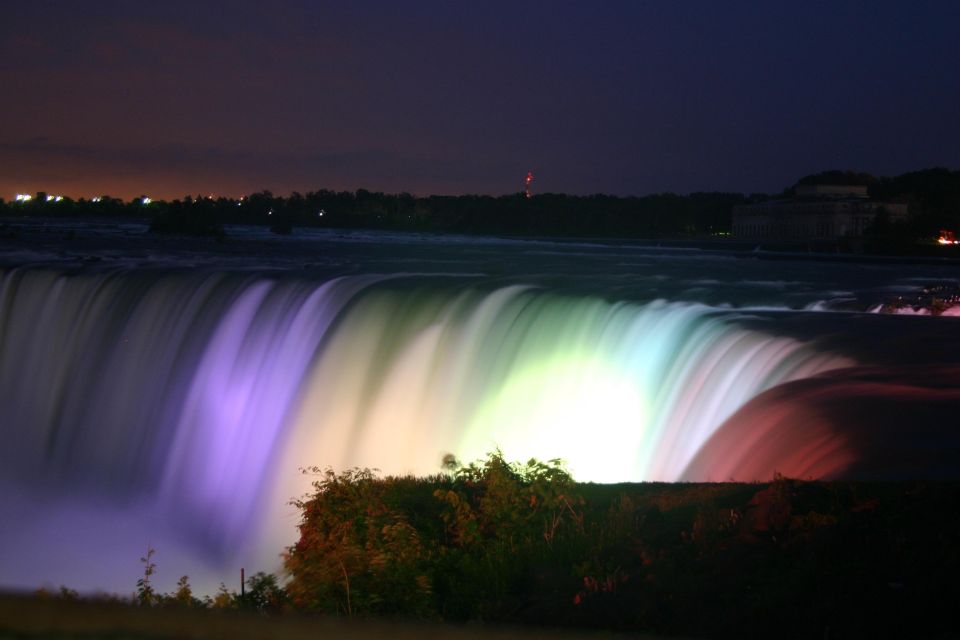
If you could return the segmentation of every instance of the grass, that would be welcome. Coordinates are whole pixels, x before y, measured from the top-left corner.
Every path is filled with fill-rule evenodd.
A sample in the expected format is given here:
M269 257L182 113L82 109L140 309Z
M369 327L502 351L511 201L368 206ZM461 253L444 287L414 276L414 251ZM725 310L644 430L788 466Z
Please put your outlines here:
M120 640L209 640L223 638L246 640L269 638L277 640L312 640L331 639L360 640L389 638L393 640L435 639L466 640L496 640L554 638L576 640L611 638L613 634L601 632L579 632L551 629L492 627L434 624L379 620L362 620L288 614L266 617L251 612L146 608L126 604L63 600L9 594L0 596L0 638L19 638L43 640L85 640L89 639ZM617 638L653 638L653 636L617 634Z

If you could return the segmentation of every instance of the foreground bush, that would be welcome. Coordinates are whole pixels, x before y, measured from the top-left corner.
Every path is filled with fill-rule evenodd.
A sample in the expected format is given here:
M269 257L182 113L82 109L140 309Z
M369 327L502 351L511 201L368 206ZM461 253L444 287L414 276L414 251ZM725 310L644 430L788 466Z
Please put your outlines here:
M496 452L479 464L451 465L449 474L420 479L377 476L368 470L320 471L312 494L297 504L302 509L301 538L287 553L288 593L295 608L338 615L369 615L593 627L692 635L806 637L936 633L950 629L953 604L948 595L960 561L960 489L956 484L904 483L871 484L803 482L780 478L769 484L576 484L557 462L508 463Z
M292 578L287 588L294 603L300 608L339 614L411 615L422 618L501 619L512 609L515 596L524 589L523 578L530 564L555 555L567 530L582 526L582 516L577 510L582 501L573 494L574 482L557 462L543 463L532 460L524 465L506 463L498 452L483 463L462 467L452 463L449 475L420 479L409 477L377 477L367 469L338 473L313 469L321 478L314 482L314 495L297 504L303 511L300 540L287 555L285 566Z

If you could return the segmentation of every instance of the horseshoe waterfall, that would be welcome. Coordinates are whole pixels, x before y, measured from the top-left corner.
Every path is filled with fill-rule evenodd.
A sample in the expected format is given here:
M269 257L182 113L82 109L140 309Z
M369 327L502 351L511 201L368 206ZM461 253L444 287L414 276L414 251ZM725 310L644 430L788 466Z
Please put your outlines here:
M839 477L857 457L844 433L801 420L769 441L775 422L764 418L756 398L855 366L853 359L794 337L764 331L740 321L743 312L690 302L630 302L516 284L463 286L436 278L351 275L323 280L213 271L105 269L94 271L33 266L7 269L0 279L0 392L2 449L0 504L5 512L0 563L8 586L33 587L55 578L80 588L123 588L138 571L137 559L150 544L202 586L213 585L241 565L275 569L280 551L294 540L297 512L288 502L306 491L310 478L298 472L305 466L376 467L387 473L436 473L444 453L473 461L498 446L508 459L563 458L576 478L587 481L767 480L775 470L801 477ZM753 400L748 421L736 419Z

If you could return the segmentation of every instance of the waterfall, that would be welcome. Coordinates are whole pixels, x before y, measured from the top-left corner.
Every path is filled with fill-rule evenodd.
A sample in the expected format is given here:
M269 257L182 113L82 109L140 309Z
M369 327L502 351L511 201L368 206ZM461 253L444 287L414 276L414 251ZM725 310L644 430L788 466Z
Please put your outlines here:
M691 460L709 477L709 463L696 456L721 424L758 393L852 363L793 339L742 328L731 310L659 301L641 304L559 294L526 286L462 287L437 279L351 276L320 283L257 274L136 270L73 273L35 267L9 270L0 276L0 438L0 505L20 515L17 543L46 527L44 545L86 544L150 530L156 539L217 566L232 566L243 553L272 558L293 540L296 513L286 502L306 488L298 466L375 467L389 473L435 473L446 452L470 462L498 446L509 459L563 458L577 479L599 481L689 479ZM85 511L98 514L83 535L51 541L51 523ZM5 580L27 580L26 560L0 551L0 576Z
M368 292L345 312L303 388L303 400L291 429L300 442L295 451L321 451L334 466L370 465L391 473L435 471L445 451L471 461L498 446L510 459L563 458L577 477L592 481L675 480L717 426L755 395L778 384L849 364L843 358L822 354L798 341L744 330L713 309L699 305L654 302L644 305L609 302L598 298L573 299L515 285L490 292L467 291L451 295L428 290Z

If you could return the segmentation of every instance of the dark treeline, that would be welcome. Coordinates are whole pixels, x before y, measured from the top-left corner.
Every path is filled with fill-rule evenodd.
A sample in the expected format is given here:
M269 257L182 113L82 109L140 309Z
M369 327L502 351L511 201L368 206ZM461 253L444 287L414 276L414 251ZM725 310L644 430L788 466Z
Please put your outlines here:
M0 215L26 215L42 217L150 217L153 231L217 235L225 224L267 225L280 234L295 227L366 228L399 230L474 233L648 237L728 233L732 205L749 201L744 195L727 193L661 194L643 197L585 196L542 194L528 199L521 193L497 197L476 195L418 197L408 193L388 194L360 189L354 192L322 190L282 197L265 190L240 199L195 197L145 203L142 197L126 202L107 197L98 200L49 200L43 192L26 202L0 203Z
M282 198L266 192L253 194L239 203L216 201L178 201L169 204L154 226L158 230L182 228L194 219L224 223L267 224L280 234L295 227L369 228L418 231L542 235L605 236L652 236L717 233L729 230L731 205L745 201L742 195L715 193L684 196L666 194L636 198L623 198L601 195L582 197L559 194L543 194L529 199L520 194L496 197L472 195L416 197L407 193L394 195L360 190L353 192L337 192L324 190Z
M354 192L325 190L279 196L266 190L238 199L187 196L171 201L147 201L142 197L127 202L106 196L90 200L57 199L40 192L29 201L0 201L0 215L50 217L122 217L152 220L153 231L219 236L225 224L267 225L280 234L298 227L363 228L420 231L536 235L628 237L688 237L724 235L730 232L732 206L792 195L789 188L776 195L706 192L684 195L665 193L633 198L604 195L578 196L548 193L527 198L519 193L496 197L477 195L419 197L408 193L388 194L360 189ZM941 228L960 228L960 171L933 168L884 179L856 172L829 171L803 178L800 182L821 182L868 185L871 197L910 203L909 234L927 238Z
M937 168L907 173L893 178L879 178L869 184L868 192L872 198L883 200L903 199L908 203L910 213L908 231L918 237L932 237L941 229L960 230L960 171L952 171L942 168Z

